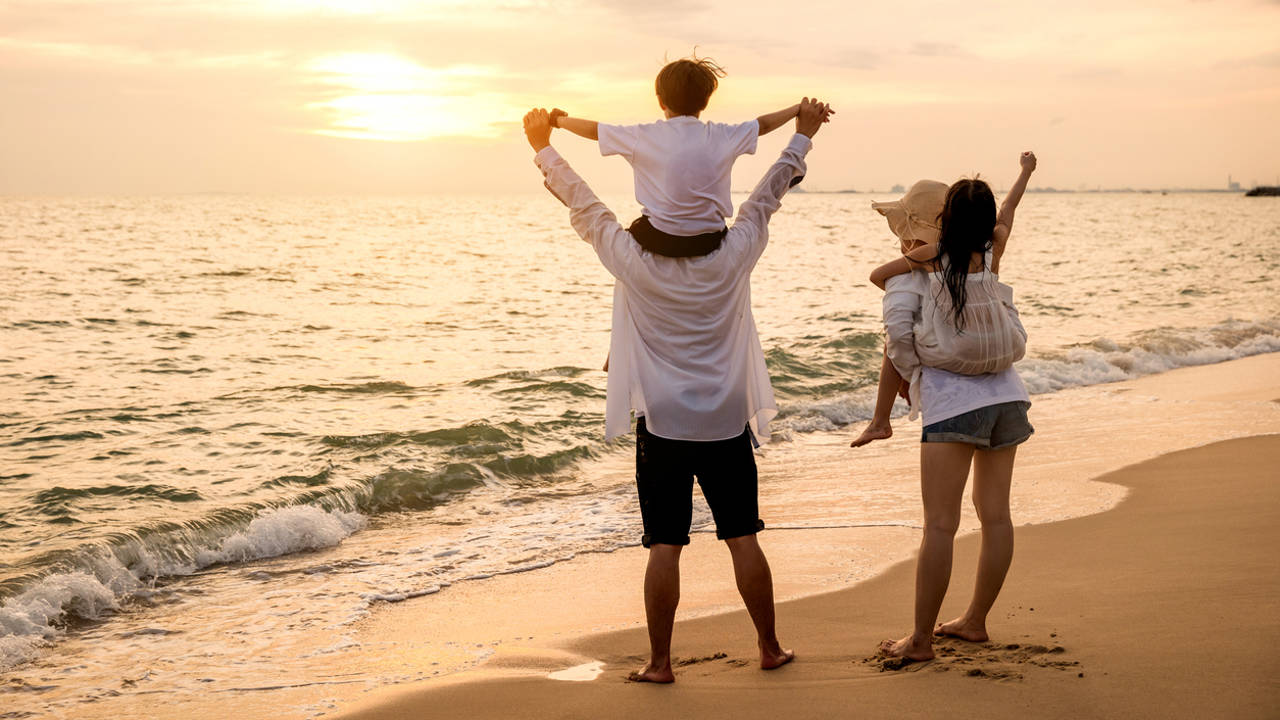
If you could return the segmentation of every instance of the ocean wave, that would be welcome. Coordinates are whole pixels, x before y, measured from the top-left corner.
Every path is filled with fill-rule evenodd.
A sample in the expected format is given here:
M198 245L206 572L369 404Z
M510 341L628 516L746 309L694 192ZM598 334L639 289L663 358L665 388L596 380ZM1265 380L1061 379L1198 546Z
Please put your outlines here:
M10 447L15 447L35 443L74 442L74 441L90 439L101 439L105 436L97 432L91 431L81 431L77 432L32 436L5 443L4 445Z
M1122 381L1184 367L1217 363L1259 354L1280 351L1280 318L1261 321L1229 321L1203 328L1163 328L1142 332L1123 342L1100 337L1088 344L1026 358L1015 365L1030 393L1042 394L1070 388ZM778 419L775 423L777 439L786 440L791 434L835 430L850 424L870 419L874 410L874 385L855 390L811 394L780 404ZM898 400L896 414L904 413L906 405Z
M493 477L493 473L485 468L469 463L449 463L443 467L431 470L415 469L390 469L374 477L367 485L356 492L353 502L360 510L374 514L378 513L428 509L441 504L456 495L484 484Z
M62 553L58 563L37 577L27 578L20 590L0 602L0 672L30 660L55 640L72 620L95 620L120 609L127 600L143 591L157 578L188 575L217 564L245 562L334 546L367 523L362 513L324 509L310 504L258 509L246 523L220 524L212 519L154 533L140 532L91 546L77 553ZM222 517L237 515L223 511Z
M310 474L285 475L266 482L272 486L298 488L299 493L270 503L256 502L213 510L205 516L184 522L153 521L78 548L47 553L24 563L29 570L0 583L0 671L26 661L56 640L66 626L80 620L94 620L121 609L131 598L143 596L157 579L186 576L215 565L240 563L334 546L366 524L369 517L390 513L430 509L483 485L502 485L501 476L518 477L523 483L561 471L598 452L593 446L571 445L543 453L511 452L511 444L484 442L557 432L553 428L513 421L504 429L480 423L428 433L407 433L404 437L462 452L467 448L484 447L483 457L421 468L394 466L352 484L334 485L332 466ZM49 488L34 500L53 509L64 509L84 497L122 495L183 501L197 499L174 487L151 485L137 487ZM578 417L551 422L553 426L580 423ZM343 445L361 448L369 439Z
M315 385L306 385L275 388L277 390L291 390L308 393L374 394L398 394L414 392L417 388L398 381L373 381L364 383L350 384Z
M411 444L441 447L451 447L476 443L509 443L514 440L513 436L500 427L483 422L473 422L459 427L417 432L385 432L346 436L332 435L323 437L320 442L331 447L364 450L378 449L403 444Z
M776 346L765 351L765 359L775 393L785 400L805 400L850 392L874 382L881 354L882 334L849 330L828 337L807 337L784 347Z
M522 381L533 380L541 380L547 377L574 378L591 371L584 368L569 366L559 366L541 370L520 370L510 371L467 381L467 386L481 387L512 380Z
M111 485L77 488L51 487L33 494L29 499L35 506L43 508L66 505L78 499L94 497L131 497L147 499L159 499L175 502L189 502L204 499L197 490L186 490L166 485L153 484L143 485Z
M1120 381L1185 367L1212 364L1264 353L1280 351L1280 319L1259 322L1229 321L1211 327L1186 329L1164 328L1142 332L1124 345L1103 337L1086 346L1070 348L1064 352L1026 359L1016 365L1030 393L1037 394L1051 392L1067 388Z

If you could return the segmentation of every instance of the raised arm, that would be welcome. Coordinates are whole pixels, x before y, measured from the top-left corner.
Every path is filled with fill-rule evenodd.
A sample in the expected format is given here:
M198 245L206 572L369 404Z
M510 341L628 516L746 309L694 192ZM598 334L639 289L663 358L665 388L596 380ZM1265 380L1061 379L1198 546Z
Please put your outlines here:
M544 185L569 208L571 225L581 238L592 245L607 270L616 277L623 278L634 254L634 242L612 213L550 144L551 128L549 113L544 109L535 109L527 113L523 122L525 135L535 152L535 162L545 177Z
M997 272L1010 235L1016 209L1025 191L1030 177L1036 168L1037 161L1033 152L1027 151L1022 153L1019 160L1021 168L1019 176L1006 195L997 215L997 224L994 232L993 243L993 258L992 271Z
M1016 209L1022 198L1027 186L1030 177L1036 168L1036 158L1033 152L1027 151L1020 156L1021 171L1017 179L1006 195L998 213L997 220L997 225L1004 225L1007 229L1011 229Z
M780 207L782 198L789 189L800 182L808 170L804 159L812 146L812 139L824 123L829 121L830 112L828 107L816 99L805 98L802 102L796 120L796 133L782 152L778 160L770 167L746 200L740 204L733 224L729 229L730 235L735 238L746 236L752 262L759 258L768 242L768 224L771 217Z
M567 130L577 135L598 142L598 122L579 118L569 117L567 113L559 108L554 108L549 115L551 126Z
M800 104L796 104L787 108L763 115L757 118L758 128L758 134L762 136L780 127L788 121L797 116L800 108Z

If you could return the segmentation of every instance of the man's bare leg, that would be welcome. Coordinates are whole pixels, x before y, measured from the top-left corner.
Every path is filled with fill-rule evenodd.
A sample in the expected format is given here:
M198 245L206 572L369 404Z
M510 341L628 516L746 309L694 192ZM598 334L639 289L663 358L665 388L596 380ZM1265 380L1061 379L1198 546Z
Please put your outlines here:
M989 640L986 624L987 617L999 593L1011 563L1014 545L1014 535L1009 506L1010 488L1017 446L999 450L975 452L973 501L982 525L981 547L973 598L964 615L936 627L935 634L957 637L974 642L985 642Z
M925 527L917 564L914 633L896 641L884 640L879 649L887 654L920 661L933 659L932 640L938 613L948 586L951 572L954 536L959 526L961 501L974 449L972 445L960 443L921 443L921 482Z
M638 682L674 683L670 651L674 620L680 593L679 562L682 545L651 544L644 584L646 616L651 648L651 659L643 668L630 674L628 679Z
M768 670L782 666L794 659L794 653L781 647L776 634L773 589L771 570L754 534L725 540L732 557L737 586L757 632L761 667Z
M877 393L876 405L871 422L858 437L851 442L850 447L861 447L875 440L886 439L892 436L890 416L897 392L902 380L886 354L883 359Z

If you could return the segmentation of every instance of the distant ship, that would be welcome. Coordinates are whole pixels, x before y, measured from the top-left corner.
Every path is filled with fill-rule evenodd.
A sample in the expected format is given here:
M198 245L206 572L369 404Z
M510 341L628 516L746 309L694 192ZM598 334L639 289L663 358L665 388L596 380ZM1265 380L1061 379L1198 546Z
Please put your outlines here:
M1268 196L1280 196L1280 186L1258 186L1246 192L1245 196L1249 197Z

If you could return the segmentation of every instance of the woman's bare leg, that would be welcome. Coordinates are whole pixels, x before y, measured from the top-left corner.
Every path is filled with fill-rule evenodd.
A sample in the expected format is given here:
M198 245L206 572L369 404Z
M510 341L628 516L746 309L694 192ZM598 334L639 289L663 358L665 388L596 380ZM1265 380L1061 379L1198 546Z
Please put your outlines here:
M917 660L933 659L932 640L937 617L948 586L951 572L954 537L960 522L960 508L974 450L972 445L961 443L921 443L921 484L925 526L917 564L914 623L914 632L898 641L885 641L879 649L890 655Z
M886 354L883 359L878 387L876 404L872 420L864 431L855 439L851 442L850 447L860 447L878 439L886 439L892 436L892 430L890 416L895 399L902 379L890 361Z
M973 598L969 607L962 616L937 627L936 634L953 636L976 642L986 642L989 638L986 623L988 615L1001 589L1012 559L1014 545L1013 528L1010 515L1009 500L1016 446L999 450L976 452L974 460L974 485L972 493L973 501L982 525L981 548Z

